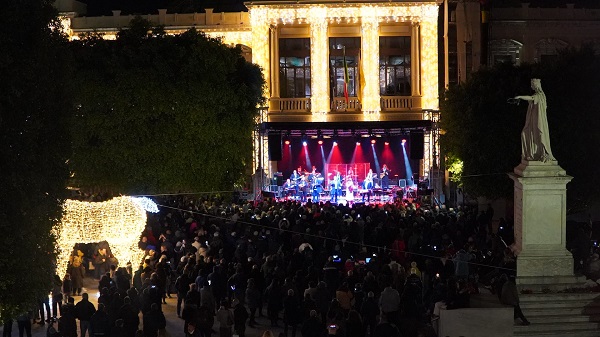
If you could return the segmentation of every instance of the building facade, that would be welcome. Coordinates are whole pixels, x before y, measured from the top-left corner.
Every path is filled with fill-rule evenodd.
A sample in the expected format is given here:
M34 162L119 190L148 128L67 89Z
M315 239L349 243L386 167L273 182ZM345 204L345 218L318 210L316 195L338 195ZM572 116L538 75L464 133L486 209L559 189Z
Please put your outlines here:
M155 13L141 15L155 24L164 26L166 33L177 34L194 27L211 37L220 38L226 44L241 45L247 59L260 66L267 84L265 94L269 105L263 108L255 137L255 168L262 168L269 176L278 170L276 160L269 158L270 146L277 146L275 142L267 142L270 135L286 136L328 132L339 135L361 132L380 137L391 132L407 132L418 130L423 136L423 153L418 172L422 176L428 174L433 158L431 133L432 111L437 111L439 98L438 37L438 24L440 1L319 1L303 0L299 1L258 1L245 3L248 11L215 13L212 8L206 8L203 13L168 13L166 9L157 9ZM77 39L79 35L93 32L102 34L107 39L115 39L118 31L126 27L134 16L121 14L121 10L114 9L111 16L87 16L84 4L71 0L59 0L56 5L63 16L66 30L71 39Z

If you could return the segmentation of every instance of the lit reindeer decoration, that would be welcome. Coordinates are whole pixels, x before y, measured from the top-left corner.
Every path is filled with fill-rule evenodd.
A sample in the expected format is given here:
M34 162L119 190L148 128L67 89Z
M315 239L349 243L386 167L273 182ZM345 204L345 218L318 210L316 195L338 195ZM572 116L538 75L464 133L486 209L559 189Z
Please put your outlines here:
M158 213L158 207L151 199L122 196L103 202L88 202L73 200L67 200L64 205L63 216L60 223L54 230L57 240L58 249L56 273L62 278L67 270L69 257L76 243L91 243L107 241L113 254L118 261L120 266L125 266L126 262L139 263L144 255L144 251L138 248L139 238L146 225L147 217L146 212Z

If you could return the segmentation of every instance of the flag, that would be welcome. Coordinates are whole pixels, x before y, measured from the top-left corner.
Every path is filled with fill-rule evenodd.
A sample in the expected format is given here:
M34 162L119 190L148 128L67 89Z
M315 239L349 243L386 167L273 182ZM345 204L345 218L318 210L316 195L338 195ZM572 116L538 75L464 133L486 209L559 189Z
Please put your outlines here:
M345 49L345 45L343 48L343 56L344 76L344 95L346 102L346 106L348 106L349 102L348 86L349 82L349 76L347 63L346 58Z

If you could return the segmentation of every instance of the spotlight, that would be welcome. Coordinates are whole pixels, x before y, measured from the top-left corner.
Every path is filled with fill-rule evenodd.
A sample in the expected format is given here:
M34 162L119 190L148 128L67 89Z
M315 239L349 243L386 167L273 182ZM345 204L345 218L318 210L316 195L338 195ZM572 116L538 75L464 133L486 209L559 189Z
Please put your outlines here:
M408 141L406 139L402 139L402 145L406 145L404 144Z
M319 145L323 145L323 140L319 140L318 143Z
M338 145L337 141L334 141L333 144L333 146L338 146Z
M285 140L284 144L285 142L285 145L290 145L290 141L289 140Z
M302 143L305 148L307 145L307 141L303 141L303 143Z
M371 144L376 144L376 140L374 139L372 139L371 142Z
M390 143L387 141L385 141L384 144L385 146L389 146Z
M356 143L356 146L360 146L361 144L358 140Z

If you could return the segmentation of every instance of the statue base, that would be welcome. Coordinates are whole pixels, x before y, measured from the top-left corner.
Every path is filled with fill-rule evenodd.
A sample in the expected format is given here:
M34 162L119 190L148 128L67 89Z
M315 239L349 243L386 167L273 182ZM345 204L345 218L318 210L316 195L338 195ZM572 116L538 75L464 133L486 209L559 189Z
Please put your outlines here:
M514 217L515 239L514 250L517 257L517 283L520 288L535 291L540 291L544 289L559 290L576 287L581 281L573 275L573 257L566 249L566 185L572 178L554 161L549 162L529 161L523 160L510 175L514 182Z

